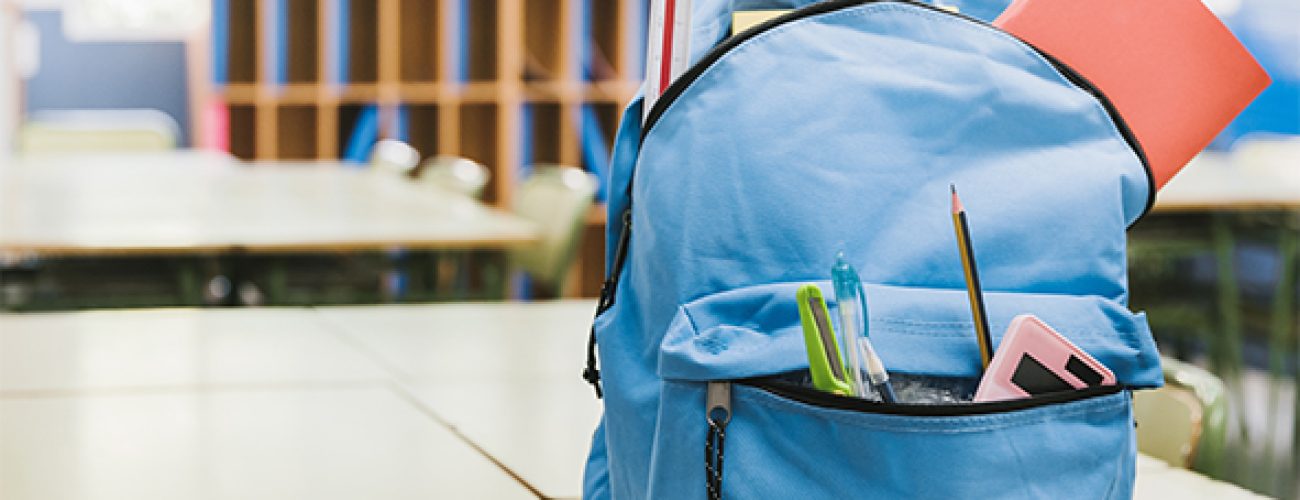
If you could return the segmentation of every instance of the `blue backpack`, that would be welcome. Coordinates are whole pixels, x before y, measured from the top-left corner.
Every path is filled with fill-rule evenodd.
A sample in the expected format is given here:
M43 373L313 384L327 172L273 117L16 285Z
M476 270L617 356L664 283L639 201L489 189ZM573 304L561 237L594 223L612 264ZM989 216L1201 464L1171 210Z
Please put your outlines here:
M1150 208L1156 191L1141 148L1107 99L1075 71L1010 35L980 21L920 3L900 0L694 0L692 67L658 99L644 124L641 98L627 106L613 150L606 286L596 318L585 379L604 389L604 416L596 431L584 482L584 498L1128 498L1132 494L1136 453L1130 390L1162 385L1159 357L1144 317L1127 309L1126 230ZM835 396L780 382L809 368L795 297L801 283L819 283L825 290L837 251L843 251L866 283L870 337L892 373L974 381L982 370L949 205L949 183L956 183L966 204L994 340L1017 314L1034 313L1113 371L1120 385L993 403L924 405L888 404ZM798 8L788 14L728 38L731 11L743 8Z

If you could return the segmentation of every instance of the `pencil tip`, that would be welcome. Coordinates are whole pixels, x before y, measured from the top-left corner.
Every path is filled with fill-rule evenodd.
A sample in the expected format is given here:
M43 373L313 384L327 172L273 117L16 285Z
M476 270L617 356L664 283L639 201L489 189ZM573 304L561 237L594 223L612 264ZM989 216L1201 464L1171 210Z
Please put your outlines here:
M951 189L952 196L952 200L951 204L952 208L952 213L957 214L965 210L961 202L955 189L955 185L950 185Z
M950 183L950 189L953 194L956 194L955 183Z

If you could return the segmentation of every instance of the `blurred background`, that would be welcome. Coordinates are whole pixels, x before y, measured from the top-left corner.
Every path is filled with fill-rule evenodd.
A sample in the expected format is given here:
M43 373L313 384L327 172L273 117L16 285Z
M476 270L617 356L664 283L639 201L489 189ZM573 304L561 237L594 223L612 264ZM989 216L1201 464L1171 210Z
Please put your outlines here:
M0 0L0 449L0 498L87 498L86 492L45 496L32 471L61 471L61 455L35 462L26 422L48 420L31 402L99 394L97 372L116 381L116 368L68 366L87 387L36 382L32 352L57 358L58 334L82 354L104 324L127 330L161 308L249 311L258 306L391 306L357 314L355 331L338 337L381 365L400 366L368 341L370 325L402 315L418 330L424 313L459 318L457 304L495 304L503 309L472 309L481 322L528 307L518 302L560 298L580 331L604 277L605 187L611 142L623 108L642 82L648 0ZM1297 306L1300 223L1300 3L1290 0L1205 0L1269 72L1274 83L1163 192L1155 210L1130 231L1132 308L1146 311L1167 363L1168 390L1139 398L1139 410L1180 415L1187 428L1168 434L1141 428L1143 453L1278 498L1300 498ZM221 385L207 367L174 382L104 383L108 390L208 390ZM993 20L1010 1L956 0L946 3L980 19ZM510 460L497 457L470 430L457 437L519 478ZM544 484L525 480L525 494L557 497ZM425 408L443 427L456 422L434 403ZM562 346L580 356L583 340L578 330ZM578 428L589 433L597 411L594 401ZM561 380L576 386L577 361ZM533 316L510 320L534 325Z

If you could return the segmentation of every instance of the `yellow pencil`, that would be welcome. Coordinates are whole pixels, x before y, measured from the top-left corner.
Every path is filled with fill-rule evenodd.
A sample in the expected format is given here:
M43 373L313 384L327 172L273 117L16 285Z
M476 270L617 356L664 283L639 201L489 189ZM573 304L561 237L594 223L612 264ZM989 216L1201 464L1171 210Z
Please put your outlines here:
M964 208L958 196L954 185L950 185L952 194L952 217L961 256L972 314L981 356L982 368L987 369L993 353L993 347L988 324L981 286L979 280L973 248L971 243L969 227Z

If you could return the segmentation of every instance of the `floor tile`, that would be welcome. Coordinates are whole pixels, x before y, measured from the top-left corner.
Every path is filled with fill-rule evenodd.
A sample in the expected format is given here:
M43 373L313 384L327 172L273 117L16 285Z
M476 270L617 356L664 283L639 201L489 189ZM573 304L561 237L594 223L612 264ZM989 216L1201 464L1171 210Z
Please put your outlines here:
M339 390L259 391L239 390L165 394L0 399L0 499L18 500L200 499L204 500L329 499L536 498L513 478L385 386Z

